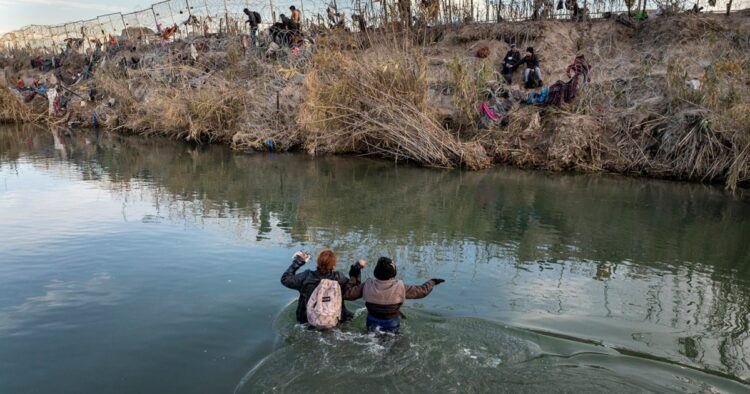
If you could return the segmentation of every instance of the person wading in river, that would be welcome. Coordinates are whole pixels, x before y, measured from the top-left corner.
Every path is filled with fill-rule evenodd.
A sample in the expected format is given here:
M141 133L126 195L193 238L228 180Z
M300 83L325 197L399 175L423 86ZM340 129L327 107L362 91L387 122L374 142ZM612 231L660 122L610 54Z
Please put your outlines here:
M394 262L389 258L380 256L374 271L375 279L368 279L363 283L356 286L347 295L348 297L363 298L368 312L366 323L368 332L382 332L399 333L401 316L400 307L406 299L418 299L423 298L430 294L434 287L446 281L438 278L431 279L419 286L405 284L400 280L396 280L397 268ZM356 276L359 282L359 270L354 269L349 273L352 277Z
M316 288L323 278L335 281L341 286L341 295L344 300L353 300L359 298L359 292L356 287L360 280L360 270L366 266L365 260L360 260L351 266L349 274L351 278L347 278L341 271L335 271L337 258L334 252L328 248L319 252L317 259L317 268L313 270L307 270L301 273L296 273L311 257L308 252L301 251L294 253L292 264L281 276L281 282L285 287L299 291L299 297L296 312L296 318L299 323L304 324L308 322L307 313L307 303ZM342 301L340 321L348 321L353 317L353 313L348 312Z

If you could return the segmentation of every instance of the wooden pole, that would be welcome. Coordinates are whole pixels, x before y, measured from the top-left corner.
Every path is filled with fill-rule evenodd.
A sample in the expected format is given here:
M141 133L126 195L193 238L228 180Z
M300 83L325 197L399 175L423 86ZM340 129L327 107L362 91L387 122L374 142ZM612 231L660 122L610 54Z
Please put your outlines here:
M229 33L229 23L230 23L229 19L227 3L227 0L224 0L224 4L225 16L226 30L227 36Z

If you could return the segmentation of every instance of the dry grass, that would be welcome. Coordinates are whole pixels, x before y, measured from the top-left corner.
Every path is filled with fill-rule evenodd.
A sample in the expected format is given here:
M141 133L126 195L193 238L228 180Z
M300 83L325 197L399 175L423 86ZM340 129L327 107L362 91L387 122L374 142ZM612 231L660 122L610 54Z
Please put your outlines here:
M320 51L313 60L314 67L306 76L305 86L307 95L300 112L299 124L305 131L305 146L310 154L355 152L414 162L429 166L449 168L462 165L474 169L487 167L490 163L484 150L477 144L464 143L441 127L431 110L427 99L428 87L426 72L426 61L419 51L406 46L398 49L385 48L380 52L372 52L355 60L340 52Z
M95 109L108 128L203 142L231 142L235 149L301 149L313 154L364 154L437 167L487 168L492 160L520 166L555 170L602 171L725 183L730 190L750 180L750 34L747 22L739 18L685 15L649 20L638 29L630 29L607 20L578 25L559 21L465 25L420 31L397 28L358 34L328 32L317 39L317 49L296 57L284 50L271 61L260 54L244 54L235 39L205 40L210 49L194 61L188 57L188 43L178 43L166 50L155 46L142 49L142 70L117 70L115 58L96 73L97 90L117 101L112 109L100 103ZM535 46L542 55L542 69L548 84L559 78L576 50L583 50L594 66L592 83L582 86L576 101L557 110L515 105L510 114L510 125L498 130L477 130L478 104L490 80L497 79L498 57L505 49L503 42ZM5 88L0 94L0 118L34 122L35 110L25 107ZM484 61L473 58L474 44L491 46L492 56ZM686 87L685 80L699 78L702 86L698 92ZM443 129L436 114L454 121L452 130ZM442 41L426 39L428 33Z
M12 122L24 123L39 122L46 118L43 113L37 113L32 110L32 106L23 103L22 99L15 93L10 90L6 87L0 84L0 123L14 123Z
M524 168L537 168L556 171L571 170L586 172L597 172L609 169L614 165L612 153L615 149L604 129L604 125L595 116L576 114L550 109L541 114L533 108L522 108L519 112L512 115L510 123L506 129L497 132L496 136L485 143L493 145L488 149L498 161Z
M230 142L245 111L246 99L246 92L233 86L230 82L222 78L212 77L196 82L195 77L204 74L199 70L184 66L141 72L128 80L118 79L103 73L97 77L97 83L101 92L108 96L115 98L118 107L114 114L116 127L145 134L156 134L189 141L204 142ZM165 83L164 79L169 79L172 83Z
M453 103L458 109L459 116L455 120L457 124L468 128L471 130L476 130L479 123L479 113L477 109L482 93L486 91L488 86L488 82L499 79L491 62L489 59L485 59L477 64L471 61L462 61L458 57L454 57L447 63L447 67L450 74L453 89L452 94Z

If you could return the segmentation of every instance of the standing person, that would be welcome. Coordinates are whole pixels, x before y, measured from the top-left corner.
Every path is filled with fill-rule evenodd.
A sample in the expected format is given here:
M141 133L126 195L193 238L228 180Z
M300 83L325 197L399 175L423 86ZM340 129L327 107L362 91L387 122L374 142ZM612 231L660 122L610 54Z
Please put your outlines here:
M319 252L316 263L316 269L297 273L298 269L308 262L311 256L308 252L300 251L294 254L292 263L281 277L281 282L285 287L299 291L299 297L296 312L296 318L299 323L304 324L308 322L307 313L307 303L319 283L324 279L336 281L341 287L341 295L344 300L352 300L359 297L352 297L354 287L359 284L360 271L367 263L361 259L350 267L350 279L341 272L335 270L337 258L334 252L330 249L325 249ZM342 301L340 321L352 320L353 314L347 310Z
M366 323L368 332L384 332L399 333L401 316L400 307L406 299L419 299L428 296L435 286L446 281L438 278L431 279L421 285L406 285L402 280L396 280L397 268L395 264L390 258L380 256L374 271L375 279L368 279L363 283L356 286L346 295L353 299L361 297L365 300L365 305L368 312ZM359 270L353 268L350 275L359 281Z
M511 45L510 50L506 54L503 60L503 66L501 74L509 85L512 81L512 75L521 60L521 55L515 43Z
M261 16L258 12L254 11L251 12L248 8L244 8L243 11L249 19L245 22L249 24L249 32L251 44L255 48L257 45L257 34L259 25L261 22Z
M301 26L301 15L300 11L296 9L297 8L293 5L289 8L291 12L291 21L294 23L293 30L299 30Z
M539 61L533 47L527 47L525 55L517 65L526 64L526 68L524 72L524 82L526 88L534 88L543 85Z

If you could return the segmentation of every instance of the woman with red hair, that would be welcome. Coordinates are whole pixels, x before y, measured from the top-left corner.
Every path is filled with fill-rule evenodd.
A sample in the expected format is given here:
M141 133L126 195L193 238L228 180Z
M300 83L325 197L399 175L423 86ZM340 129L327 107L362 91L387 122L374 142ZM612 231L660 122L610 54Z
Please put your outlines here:
M300 251L294 254L292 264L282 275L281 282L285 287L299 291L299 296L296 314L297 321L302 324L307 323L307 303L315 289L322 279L335 280L341 287L341 292L343 300L351 300L356 299L352 294L353 290L359 283L360 271L366 264L365 260L360 260L350 267L349 278L340 271L335 271L337 260L335 253L330 249L324 249L317 255L316 270L307 270L300 273L296 272L311 258L310 254L304 251ZM342 303L341 316L340 322L350 320L353 316Z

